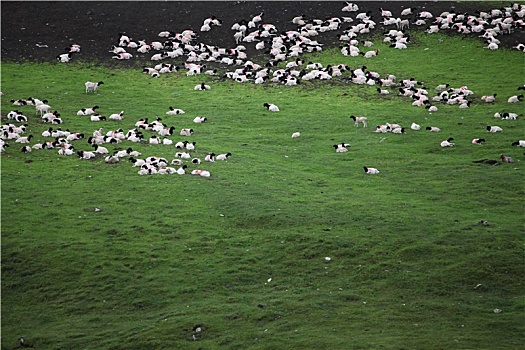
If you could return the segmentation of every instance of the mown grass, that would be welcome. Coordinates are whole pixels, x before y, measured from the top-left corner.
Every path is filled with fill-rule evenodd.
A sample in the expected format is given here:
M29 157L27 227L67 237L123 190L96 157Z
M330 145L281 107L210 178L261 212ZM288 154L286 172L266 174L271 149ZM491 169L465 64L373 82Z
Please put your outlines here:
M519 73L499 79L501 71L523 68L523 54L506 50L487 52L479 42L444 36L414 35L411 49L402 52L377 43L382 52L374 59L342 57L336 49L306 58L326 64L348 63L353 68L366 64L370 70L423 81L431 91L436 84L466 85L476 93L472 107L467 110L442 105L433 115L397 96L379 97L373 88L348 84L343 81L305 83L296 87L242 85L216 78L185 77L183 72L153 80L138 70L104 68L84 62L67 65L2 63L2 121L11 108L9 99L33 97L46 98L67 122L61 127L88 134L99 128L129 130L139 118L160 116L168 126L195 128L196 157L210 152L234 154L228 161L200 165L213 173L211 179L189 176L139 176L129 162L109 166L100 159L85 162L75 157L60 157L55 150L36 150L24 156L13 141L2 157L2 348L13 348L19 335L39 349L280 349L513 349L523 345L523 152L509 144L523 137L523 116L516 121L494 120L494 111L523 112L523 105L510 105L505 102L523 82ZM408 131L406 135L371 133L375 126L386 122L440 126L442 133ZM98 104L103 115L125 111L124 121L94 123L76 115L77 109ZM174 147L126 143L106 146L112 150L131 147L144 153L173 159ZM36 140L49 125L38 122L31 107L22 107ZM501 153L514 157L518 162L495 167L471 163L482 158L497 159ZM84 81L105 81L97 94L84 94ZM349 114L368 116L369 128L354 128ZM347 154L335 154L332 144L344 141L353 144ZM479 96L498 92L498 101L492 105L481 104ZM453 136L457 145L454 149L441 149L439 142ZM204 80L212 85L210 92L193 91L193 86ZM185 115L165 116L169 105L186 110ZM379 167L379 176L365 176L362 166ZM263 102L277 103L282 112L266 112ZM485 126L502 125L504 133L487 134ZM201 125L191 123L196 114L206 116L210 122ZM485 137L488 141L479 147L469 143L473 137ZM73 143L79 149L89 149L84 139ZM192 339L192 328L198 324L204 329ZM289 137L296 131L303 133L299 140Z

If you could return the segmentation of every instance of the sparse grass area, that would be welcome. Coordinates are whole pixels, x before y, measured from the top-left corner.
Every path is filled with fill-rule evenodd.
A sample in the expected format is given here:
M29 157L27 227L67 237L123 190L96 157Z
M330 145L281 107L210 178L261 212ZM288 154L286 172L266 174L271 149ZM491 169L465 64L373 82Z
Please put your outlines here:
M379 45L382 53L374 59L342 57L336 49L304 59L330 64L346 63L353 68L366 64L369 69L403 79L414 77L432 91L437 84L466 85L475 92L474 103L467 111L441 104L433 115L398 96L379 97L373 87L358 86L340 81L306 83L293 88L244 85L202 76L187 78L183 72L153 80L139 70L107 69L84 63L67 65L2 63L2 122L9 110L18 109L31 118L28 129L38 143L44 140L40 133L50 126L35 118L33 107L11 107L9 100L32 96L47 100L66 120L62 128L90 135L96 128L129 130L140 118L160 116L168 126L195 128L196 156L202 157L208 152L234 154L228 161L200 165L213 173L209 179L188 175L140 176L128 161L113 165L57 155L56 150L36 150L24 156L15 142L2 155L2 349L12 349L21 335L38 349L514 349L524 345L523 150L509 145L523 136L523 104L509 105L506 101L523 82L523 75L507 75L500 81L501 70L519 70L524 64L523 54L507 50L485 51L480 43L455 37L414 35L415 44L404 52ZM386 123L438 125L442 133L408 130L406 135L372 133L376 125ZM172 146L127 143L106 146L112 150L131 147L146 156L155 155L172 159L176 151ZM75 111L97 104L102 115L125 111L124 121L93 123ZM501 153L514 157L518 162L495 167L471 163L482 158L497 159ZM518 121L494 120L496 110L522 113ZM97 94L84 94L84 81L105 81ZM368 116L369 128L354 128L350 114ZM337 154L331 146L341 141L352 143L349 153ZM479 96L498 92L497 102L492 105L481 104ZM193 91L193 86L204 80L213 87L209 92ZM166 116L169 105L186 110L186 115ZM282 112L270 113L262 106L265 101L277 104ZM438 144L451 136L457 147L443 150ZM380 175L365 176L362 166L380 168ZM497 124L505 131L489 135L484 127ZM480 146L469 143L474 137L485 137L488 141ZM85 140L73 141L77 149L90 149ZM204 124L191 123L197 114L210 120ZM198 324L204 329L192 340L192 328ZM294 131L301 131L300 139L290 139Z

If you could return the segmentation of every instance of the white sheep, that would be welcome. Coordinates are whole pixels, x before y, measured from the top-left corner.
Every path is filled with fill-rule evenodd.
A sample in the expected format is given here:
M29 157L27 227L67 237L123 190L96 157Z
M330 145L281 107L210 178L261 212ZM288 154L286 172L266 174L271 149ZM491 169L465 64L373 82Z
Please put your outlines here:
M357 117L352 115L352 116L349 117L353 120L354 120L354 126L357 127L358 127L359 123L362 123L363 125L363 127L367 127L367 117L361 116Z
M421 126L413 122L411 125L411 129L417 131L421 129Z
M167 111L166 114L169 115L173 115L184 114L185 112L184 110L180 109L176 109L171 106L170 105L168 113Z
M452 147L456 145L450 141L455 140L452 137L445 140L440 143L441 147Z
M194 131L193 129L189 128L182 128L180 132L180 136L191 136Z
M85 87L86 87L85 91L86 93L91 92L96 92L99 86L105 83L102 82L104 81L95 82L91 82L89 81L85 83Z
M516 141L511 144L512 146L525 147L525 140L520 140Z
M216 156L216 160L225 160L229 158L232 155L229 151L228 153L222 154L220 154Z
M295 132L292 134L292 138L297 138L301 136L301 133L299 132Z
M524 96L523 94L519 94L521 95L516 95L512 96L509 98L508 99L508 103L516 103L522 101L522 100Z
M274 104L264 103L263 106L267 108L270 111L274 112L278 112L280 111L279 107Z
M369 167L364 166L363 168L365 173L368 174L379 174L379 170L375 168Z
M487 126L486 128L488 132L494 133L498 132L502 132L502 128L498 126Z

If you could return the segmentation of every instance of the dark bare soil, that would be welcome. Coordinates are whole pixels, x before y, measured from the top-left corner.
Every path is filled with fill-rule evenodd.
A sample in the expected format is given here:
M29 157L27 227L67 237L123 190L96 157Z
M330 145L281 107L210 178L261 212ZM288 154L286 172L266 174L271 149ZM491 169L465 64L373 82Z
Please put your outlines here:
M11 61L56 62L57 55L64 53L65 48L73 43L81 45L81 52L74 55L74 60L78 59L120 66L148 62L151 55L138 55L132 50L128 50L135 56L130 62L111 59L110 46L118 44L119 33L123 32L135 40L144 40L148 42L159 40L158 33L166 30L180 33L186 29L191 29L198 33L198 42L231 49L236 46L231 26L242 19L250 20L254 16L263 12L263 22L275 25L279 31L296 30L297 26L291 23L292 18L299 15L304 15L306 19L323 19L346 16L355 18L357 12L341 12L346 2L340 1L313 2L307 1L172 1L111 1L107 2L75 1L1 1L1 61ZM416 8L416 12L427 10L438 16L444 11L473 14L477 10L488 10L492 8L489 3L434 1L391 1L387 2L354 2L360 6L359 12L372 11L373 19L378 24L375 33L382 33L386 29L379 24L381 21L380 8L388 9L398 18L403 8L411 7ZM512 47L517 41L525 42L523 29L516 29L512 34L498 37L504 47ZM339 46L339 31L324 32L314 39L327 46ZM199 32L204 19L213 15L223 21L222 27L214 27L208 32ZM246 44L248 57L259 54L254 48L254 44ZM419 31L426 28L417 27Z

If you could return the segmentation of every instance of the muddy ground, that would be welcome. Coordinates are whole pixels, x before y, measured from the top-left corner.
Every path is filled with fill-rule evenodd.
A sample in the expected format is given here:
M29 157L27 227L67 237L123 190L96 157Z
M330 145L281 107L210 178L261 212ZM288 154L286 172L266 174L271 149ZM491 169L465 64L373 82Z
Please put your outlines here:
M118 43L119 33L123 32L135 40L143 39L148 42L159 40L158 33L166 30L180 33L187 28L198 32L198 41L207 44L231 49L236 46L231 26L242 19L249 20L254 16L263 13L263 22L275 25L279 31L296 30L297 26L291 23L293 17L302 15L307 19L323 19L346 16L355 18L357 13L371 11L374 22L381 23L380 8L389 9L395 17L399 17L402 10L408 7L416 8L416 12L431 11L436 17L444 11L473 14L475 10L488 10L492 8L489 4L475 4L470 2L402 1L376 2L354 2L360 7L358 12L343 12L342 8L347 4L342 1L206 1L103 1L1 1L1 49L2 61L15 61L56 62L57 55L64 53L65 48L73 43L81 45L81 51L72 58L120 66L141 64L149 61L150 55L137 55L134 50L128 49L135 57L129 61L112 60L111 46ZM314 39L327 46L339 46L338 36L342 30L323 33ZM515 30L512 34L498 37L504 46L511 47L518 41L524 42L524 30ZM214 27L208 32L199 32L204 19L214 15L223 22L222 27ZM255 50L253 44L245 44L249 58L262 54ZM386 28L378 24L375 33L382 33L391 27ZM341 28L346 29L350 24L344 24Z

